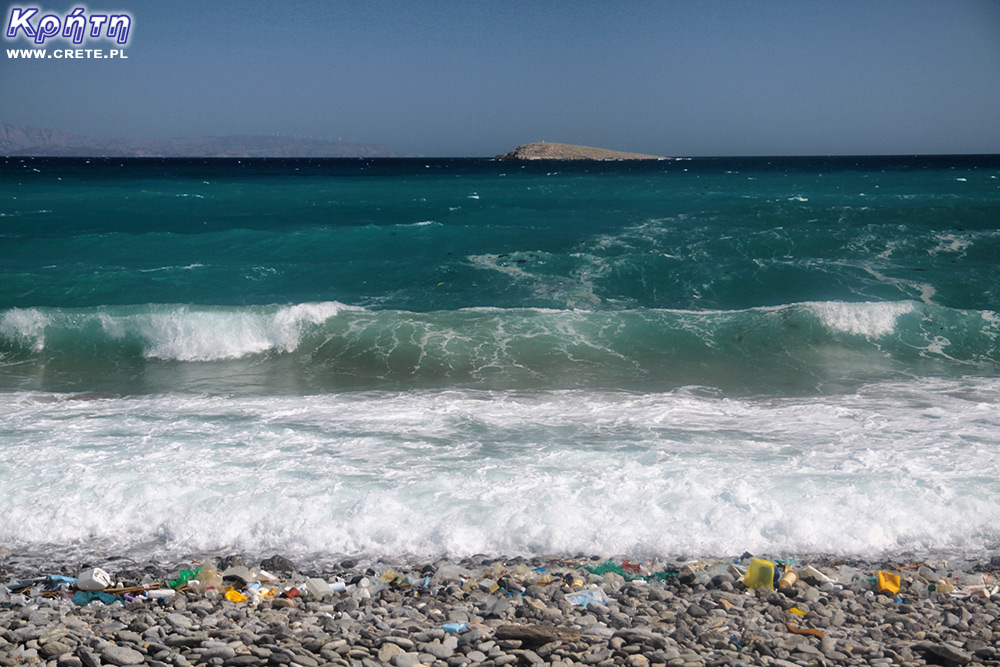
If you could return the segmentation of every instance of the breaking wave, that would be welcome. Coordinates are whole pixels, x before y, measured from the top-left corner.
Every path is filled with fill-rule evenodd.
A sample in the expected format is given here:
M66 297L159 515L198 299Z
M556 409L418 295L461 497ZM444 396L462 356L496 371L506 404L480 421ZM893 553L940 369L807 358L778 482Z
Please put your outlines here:
M123 372L131 379L158 368L160 380L170 383L165 369L234 362L237 373L289 375L299 391L311 392L349 388L407 388L459 386L487 389L617 387L658 390L696 384L765 392L785 388L813 389L908 375L995 372L1000 356L1000 318L992 311L959 310L910 301L892 302L812 302L729 311L641 310L598 311L478 308L428 312L365 309L332 302L243 307L159 305L73 309L35 308L6 310L0 313L0 376L11 387L59 390L59 378L80 390L91 380L104 388ZM22 382L43 367L50 383L26 387ZM157 391L183 388L160 384Z

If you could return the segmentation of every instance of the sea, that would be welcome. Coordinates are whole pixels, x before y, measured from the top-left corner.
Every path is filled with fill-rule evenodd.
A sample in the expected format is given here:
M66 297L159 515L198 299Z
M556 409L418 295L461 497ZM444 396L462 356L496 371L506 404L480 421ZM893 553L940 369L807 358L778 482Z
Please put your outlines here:
M1000 550L1000 156L700 158L633 162L506 162L481 159L0 159L0 545L17 552L145 555L238 553L308 558L328 554L408 557L571 554L682 557L751 553L862 556L940 553L984 557Z

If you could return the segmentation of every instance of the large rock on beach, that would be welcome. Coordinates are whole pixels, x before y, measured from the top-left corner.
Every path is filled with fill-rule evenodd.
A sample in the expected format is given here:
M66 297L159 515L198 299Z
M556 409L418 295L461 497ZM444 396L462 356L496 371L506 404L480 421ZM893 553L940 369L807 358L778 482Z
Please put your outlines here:
M261 561L260 566L263 569L274 574L290 575L297 571L296 565L289 559L280 555L275 555Z
M525 645L542 645L555 641L572 641L580 638L580 631L569 628L561 628L549 625L539 624L528 625L524 624L509 624L496 627L495 635L496 639L513 639L522 641Z

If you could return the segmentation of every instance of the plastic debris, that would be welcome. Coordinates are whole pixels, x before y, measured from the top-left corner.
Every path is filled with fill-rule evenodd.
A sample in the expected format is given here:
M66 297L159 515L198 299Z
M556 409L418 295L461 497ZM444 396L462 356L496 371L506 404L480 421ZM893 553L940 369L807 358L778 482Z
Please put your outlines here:
M172 589L153 589L145 592L144 595L149 599L164 599L173 597L176 595L176 591Z
M200 569L193 570L187 569L182 569L177 578L169 582L170 588L177 589L182 587L189 583L191 580L195 579L200 571Z
M899 592L901 581L901 579L899 575L888 573L881 570L877 572L877 588L879 592L888 592L894 595Z
M59 575L50 575L44 585L43 590L47 592L65 591L77 585L77 580L76 578Z
M330 585L324 580L320 578L308 578L306 581L306 587L310 595L321 599L324 595L330 595L334 592Z
M439 629L443 630L448 633L453 634L461 634L468 631L470 629L466 623L445 623L447 624L440 625Z
M676 577L680 576L680 572L674 568L668 568L662 571L646 574L632 572L626 571L624 567L620 566L612 561L608 561L603 564L595 567L587 566L583 567L590 573L600 576L610 573L620 575L625 581L644 580L664 580L668 578ZM551 576L547 574L538 579L537 578L535 583L546 583L551 580ZM544 571L546 568L537 568L533 571Z
M762 588L774 588L774 563L769 561L754 557L751 561L743 581L744 585L751 589Z
M781 576L778 582L778 587L782 589L788 589L793 587L798 580L798 576L796 572L790 569L789 569Z
M240 602L246 602L248 598L234 588L230 586L225 592L225 599L231 602L237 603Z
M801 628L786 622L785 624L788 630L795 634L804 635L811 635L822 639L824 637L824 633L820 630L813 628Z
M244 565L238 565L227 568L222 574L222 578L224 582L236 582L241 586L245 586L256 579L252 571Z
M565 595L565 599L574 605L585 606L593 602L606 605L608 601L606 596L601 588L593 588Z
M77 579L77 588L82 591L96 591L111 588L112 584L111 576L105 571L99 568L94 568L80 573Z
M831 582L830 578L811 565L807 565L797 570L797 578L810 585L814 585Z
M100 591L90 591L78 590L74 595L72 599L74 605L83 606L95 601L99 601L106 605L112 604L120 599L114 595Z
M221 576L216 567L209 565L205 565L199 570L194 582L197 592L204 593L210 589L221 590L224 584Z
M13 582L9 582L6 586L10 593L18 593L31 588L33 586L46 582L49 577L39 577L30 579L17 581Z
M496 581L488 578L483 578L485 579L480 580L478 585L480 589L488 593L494 593L499 590L499 586Z

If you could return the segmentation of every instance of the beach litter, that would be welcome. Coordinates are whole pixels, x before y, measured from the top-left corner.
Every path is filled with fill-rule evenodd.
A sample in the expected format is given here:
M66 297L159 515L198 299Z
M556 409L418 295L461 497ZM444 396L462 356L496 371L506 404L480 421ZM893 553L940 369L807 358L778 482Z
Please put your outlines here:
M238 667L257 663L306 667L326 663L346 666L368 660L394 665L491 662L498 665L557 663L601 664L617 655L626 667L705 661L721 664L762 660L793 662L805 654L838 663L857 658L878 665L887 655L903 662L951 656L949 664L1000 664L993 639L1000 636L1000 589L993 570L977 572L943 562L903 564L818 559L764 558L745 553L741 558L689 560L678 563L636 559L470 559L424 563L342 561L346 565L300 571L279 560L280 574L245 564L201 559L171 570L87 568L76 577L24 571L0 587L0 666L13 665L35 651L40 658L68 654L82 663L64 660L54 667L85 667L87 652L111 645L139 653L144 661L186 667L186 663ZM71 633L32 643L11 629L31 618ZM95 640L86 639L101 628L109 628ZM99 590L84 590L97 582L105 586Z

